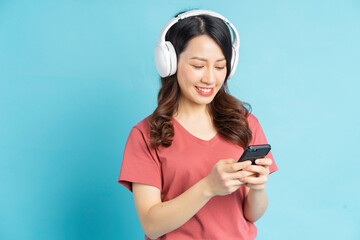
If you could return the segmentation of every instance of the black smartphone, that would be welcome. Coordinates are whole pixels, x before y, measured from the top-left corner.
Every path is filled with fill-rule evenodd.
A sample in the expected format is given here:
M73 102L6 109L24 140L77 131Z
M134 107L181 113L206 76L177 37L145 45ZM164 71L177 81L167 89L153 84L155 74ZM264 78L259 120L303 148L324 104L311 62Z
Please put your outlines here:
M271 146L268 144L264 144L260 145L251 145L246 148L242 155L239 159L238 162L246 161L247 160L251 160L252 164L255 165L255 160L259 158L263 158L268 154L271 149Z

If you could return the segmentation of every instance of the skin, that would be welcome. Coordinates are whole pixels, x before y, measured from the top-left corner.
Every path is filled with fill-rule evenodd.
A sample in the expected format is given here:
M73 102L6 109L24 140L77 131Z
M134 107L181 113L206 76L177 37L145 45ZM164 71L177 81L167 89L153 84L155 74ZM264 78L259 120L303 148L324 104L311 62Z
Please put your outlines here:
M179 56L177 76L179 85L181 92L181 97L178 110L174 115L174 118L180 122L189 132L198 137L205 140L209 140L216 135L216 131L209 114L206 105L212 101L224 82L227 70L226 67L226 61L221 49L213 39L205 35L204 35L193 38L188 44L187 48ZM203 96L196 91L196 87L213 88L213 94L210 96Z
M220 159L213 167L209 174L179 196L166 202L161 202L161 193L158 188L140 183L133 183L133 195L140 222L146 235L152 239L157 238L180 227L198 212L212 197L230 194L240 188L243 183L246 187L246 197L244 203L244 216L249 222L254 222L262 216L267 208L268 202L265 187L268 178L271 159L265 158L256 160L257 165L253 165L248 161L238 163L233 159ZM196 37L189 41L187 48L179 56L177 75L181 93L180 105L174 116L189 132L200 139L209 140L217 134L206 106L212 101L224 82L226 74L226 61L221 49L214 40L206 35ZM213 89L212 95L207 96L199 93L196 87Z

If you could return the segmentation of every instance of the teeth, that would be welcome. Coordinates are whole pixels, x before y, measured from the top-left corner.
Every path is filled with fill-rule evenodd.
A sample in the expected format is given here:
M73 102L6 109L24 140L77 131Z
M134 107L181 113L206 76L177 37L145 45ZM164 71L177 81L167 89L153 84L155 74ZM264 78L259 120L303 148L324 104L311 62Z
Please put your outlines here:
M210 92L212 89L199 88L198 86L198 89L206 93Z

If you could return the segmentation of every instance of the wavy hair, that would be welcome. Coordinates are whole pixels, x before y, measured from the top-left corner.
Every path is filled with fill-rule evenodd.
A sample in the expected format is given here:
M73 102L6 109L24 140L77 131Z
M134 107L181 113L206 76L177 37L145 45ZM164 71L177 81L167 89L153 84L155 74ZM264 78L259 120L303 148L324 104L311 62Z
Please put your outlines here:
M221 19L207 15L199 15L181 20L172 26L167 33L165 39L173 44L178 58L181 53L186 49L188 42L196 36L207 35L217 42L225 56L227 68L227 73L223 85L218 92L211 103L208 104L208 110L217 131L223 138L244 148L248 146L252 137L247 118L252 109L250 105L237 99L230 94L227 85L227 81L231 68L232 46L230 31L228 27ZM152 148L159 149L160 146L167 147L171 146L174 135L174 129L171 120L179 105L180 97L180 88L178 84L177 74L167 77L161 79L161 87L158 94L158 105L150 117L150 140Z

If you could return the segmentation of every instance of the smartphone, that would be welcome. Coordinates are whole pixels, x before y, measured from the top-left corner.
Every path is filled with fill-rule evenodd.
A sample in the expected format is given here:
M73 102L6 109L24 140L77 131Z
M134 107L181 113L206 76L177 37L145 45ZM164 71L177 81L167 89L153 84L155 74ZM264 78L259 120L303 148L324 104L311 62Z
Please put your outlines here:
M259 158L263 158L268 154L271 149L271 146L268 144L264 144L260 145L251 145L246 148L242 155L239 159L238 162L246 161L247 160L251 160L252 164L255 165L255 160Z

